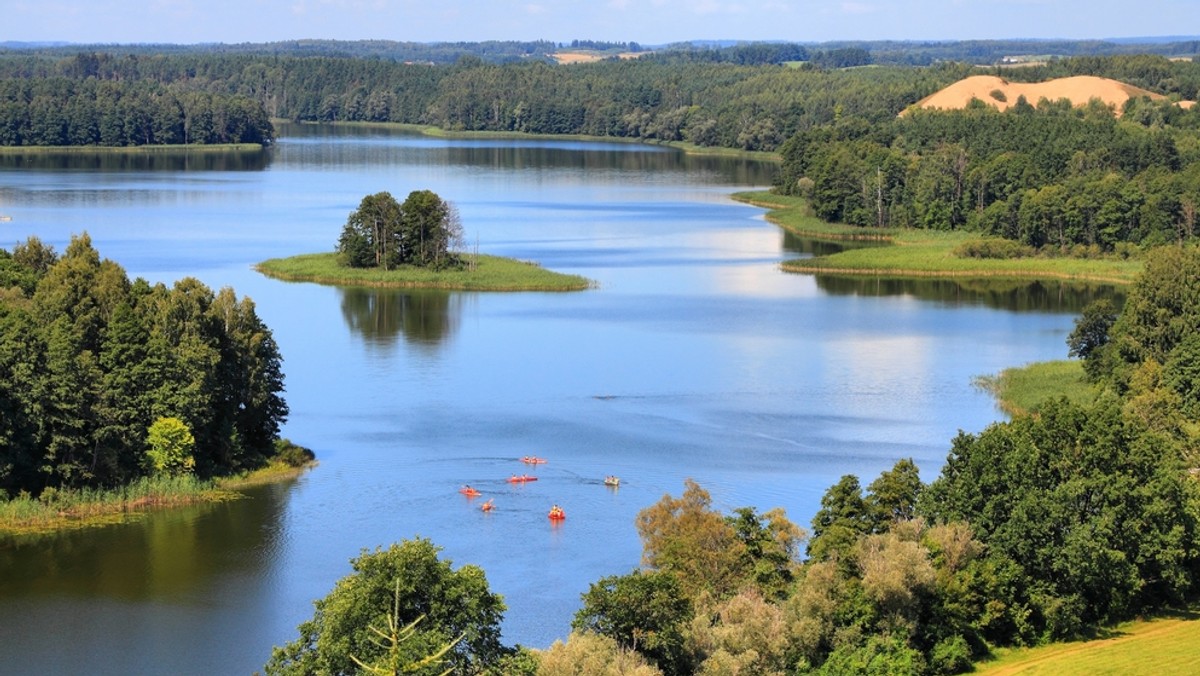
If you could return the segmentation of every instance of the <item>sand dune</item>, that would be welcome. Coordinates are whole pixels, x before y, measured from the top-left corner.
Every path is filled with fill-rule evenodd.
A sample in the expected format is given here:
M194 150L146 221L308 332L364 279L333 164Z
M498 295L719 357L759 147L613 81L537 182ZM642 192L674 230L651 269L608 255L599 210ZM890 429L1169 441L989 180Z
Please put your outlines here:
M1153 100L1161 100L1164 96L1115 80L1092 76L1077 76L1057 79L1039 83L1011 82L1001 77L990 75L978 75L963 79L917 102L915 106L923 108L954 109L964 108L974 97L1003 111L1013 106L1021 95L1034 106L1042 97L1053 101L1065 98L1077 106L1085 105L1090 99L1097 98L1116 110L1118 114L1126 100L1132 97L1148 96ZM1002 93L1000 101L993 93L998 91ZM1182 104L1191 105L1190 101Z

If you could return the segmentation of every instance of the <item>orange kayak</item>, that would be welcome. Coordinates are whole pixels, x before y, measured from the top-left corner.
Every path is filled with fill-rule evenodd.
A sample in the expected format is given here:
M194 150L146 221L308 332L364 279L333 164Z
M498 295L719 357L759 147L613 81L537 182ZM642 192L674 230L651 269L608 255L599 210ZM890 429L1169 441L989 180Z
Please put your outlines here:
M522 483L534 481L537 481L539 478L527 475L523 475L521 476L513 476L506 480L510 483Z
M521 458L521 461L526 464L545 464L548 460L534 456L526 456Z
M479 491L473 488L469 487L465 487L459 490L459 492L466 496L471 497L476 497L482 494Z

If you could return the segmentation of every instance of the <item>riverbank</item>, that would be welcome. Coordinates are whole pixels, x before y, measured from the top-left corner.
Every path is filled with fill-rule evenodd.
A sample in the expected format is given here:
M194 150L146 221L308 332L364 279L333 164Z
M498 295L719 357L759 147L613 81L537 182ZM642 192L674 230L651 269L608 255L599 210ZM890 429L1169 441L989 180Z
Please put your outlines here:
M198 152L260 151L265 147L260 144L241 143L237 144L181 144L126 146L98 146L94 145L74 146L0 146L0 154L19 154L23 153L36 154L117 154L177 152L181 151Z
M352 268L339 265L336 253L321 253L266 260L256 265L255 269L266 276L287 281L311 282L331 285L475 291L577 291L595 287L594 282L578 275L570 275L546 270L535 263L508 258L479 254L463 255L469 264L462 268L437 271L418 267L404 266L391 270L372 268Z
M1141 269L1141 262L1133 259L1052 257L982 258L957 255L957 249L982 239L974 232L865 228L825 222L811 215L803 199L758 191L732 194L735 200L769 209L767 220L795 234L816 239L839 240L871 240L887 242L893 245L853 249L826 256L785 261L781 267L788 272L875 276L903 278L931 277L950 278L1002 278L1040 280L1065 280L1123 285L1131 283Z
M107 490L91 489L60 491L49 490L36 499L24 495L0 503L0 536L28 535L122 523L149 511L237 499L241 497L239 490L257 485L294 479L315 464L311 462L301 466L295 466L280 462L273 462L266 467L234 476L204 481L191 475L175 477L145 477L125 486Z

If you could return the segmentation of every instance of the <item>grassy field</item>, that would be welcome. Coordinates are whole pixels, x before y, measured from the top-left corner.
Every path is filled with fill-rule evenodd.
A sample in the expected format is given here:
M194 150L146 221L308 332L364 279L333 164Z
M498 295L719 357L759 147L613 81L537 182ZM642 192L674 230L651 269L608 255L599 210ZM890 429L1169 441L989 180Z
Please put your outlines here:
M296 255L289 258L267 260L257 265L256 269L267 276L290 281L302 281L336 285L394 288L419 288L482 291L575 291L590 288L595 285L584 277L558 273L544 269L534 263L493 256L473 254L466 256L475 261L474 267L441 271L406 266L388 271L372 268L350 268L339 265L335 253Z
M1055 644L1036 648L999 650L994 660L978 664L974 673L989 676L1039 675L1054 676L1086 676L1147 674L1154 676L1182 676L1200 673L1200 613L1187 612L1157 619L1125 623L1108 632L1108 636L1097 640Z
M1001 278L1050 280L1059 279L1120 284L1130 284L1142 267L1139 261L1113 258L1091 259L1060 257L1029 257L1010 259L987 259L957 256L954 249L968 242L979 238L978 234L908 229L902 230L864 228L824 222L808 213L803 199L762 192L736 193L734 199L771 209L767 216L768 220L797 234L818 238L847 240L858 239L886 240L895 245L848 250L833 255L788 261L782 265L784 270L794 272L870 275L894 277Z
M1097 391L1086 379L1081 362L1076 360L1059 360L1058 361L1040 362L1006 369L996 376L982 376L976 380L978 385L993 394L1002 409L1010 415L1037 411L1039 405L1049 399L1063 397L1077 403L1088 403L1096 397Z

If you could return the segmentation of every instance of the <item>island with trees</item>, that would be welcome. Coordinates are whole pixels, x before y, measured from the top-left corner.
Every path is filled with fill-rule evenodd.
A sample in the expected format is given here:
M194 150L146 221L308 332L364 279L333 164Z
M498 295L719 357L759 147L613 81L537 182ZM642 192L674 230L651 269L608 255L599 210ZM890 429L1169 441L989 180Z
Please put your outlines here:
M0 498L0 530L16 532L51 529L109 519L147 506L179 504L230 497L222 488L261 469L286 474L313 461L311 452L278 437L288 413L281 356L271 332L258 317L253 301L225 288L216 293L195 279L181 279L172 287L130 279L117 263L101 257L86 233L74 237L61 256L34 236L0 255Z
M364 196L356 210L350 213L340 235L334 252L266 260L255 267L270 277L293 281L305 281L336 285L485 291L572 291L590 288L593 284L584 277L545 270L535 263L465 251L462 226L455 207L430 190L414 190L401 204L387 191Z

